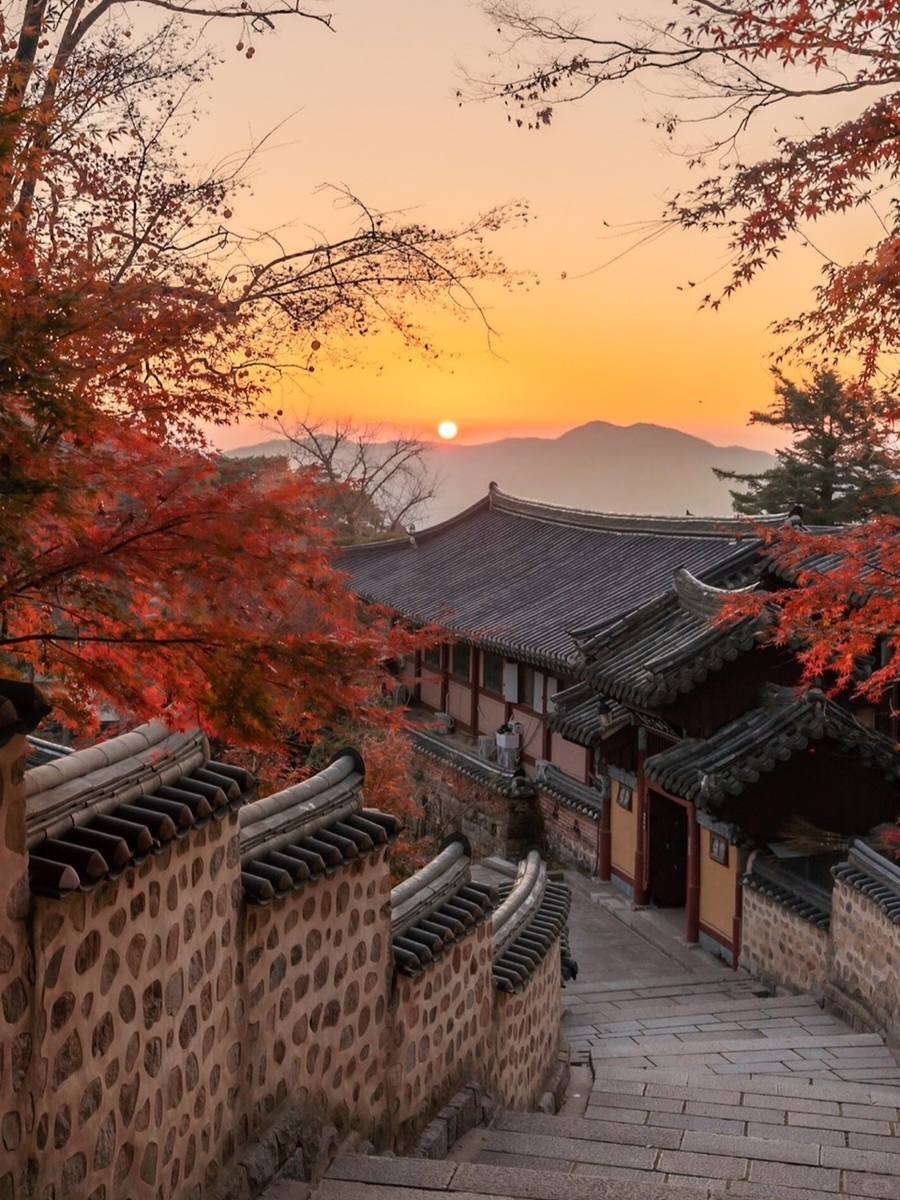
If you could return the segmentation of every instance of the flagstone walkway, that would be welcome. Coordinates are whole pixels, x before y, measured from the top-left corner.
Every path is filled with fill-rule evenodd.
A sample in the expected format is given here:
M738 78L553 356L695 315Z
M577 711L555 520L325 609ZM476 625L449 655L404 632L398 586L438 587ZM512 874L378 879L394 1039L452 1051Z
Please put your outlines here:
M315 1200L431 1200L451 1196L458 1200L707 1200L711 1197L757 1197L761 1200L900 1200L900 1070L891 1051L875 1035L855 1033L807 997L770 996L743 971L733 971L701 950L682 946L669 913L634 913L611 889L574 875L570 943L580 971L564 992L564 1036L572 1048L573 1076L563 1111L557 1115L501 1113L491 1128L471 1131L442 1162L342 1155L313 1194ZM294 1200L286 1184L276 1200Z

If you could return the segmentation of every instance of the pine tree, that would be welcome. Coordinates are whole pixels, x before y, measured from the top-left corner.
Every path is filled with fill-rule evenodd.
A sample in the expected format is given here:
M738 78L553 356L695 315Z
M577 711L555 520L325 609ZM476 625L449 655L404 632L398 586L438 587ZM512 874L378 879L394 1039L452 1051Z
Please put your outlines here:
M744 514L787 512L797 504L802 506L806 523L820 525L840 524L863 519L872 514L900 515L900 465L894 445L888 404L867 385L843 381L831 371L817 371L807 389L802 388L776 371L775 398L767 411L753 411L749 421L790 430L793 444L776 452L776 464L768 471L748 475L714 468L718 478L743 484L746 488L731 490L734 512Z

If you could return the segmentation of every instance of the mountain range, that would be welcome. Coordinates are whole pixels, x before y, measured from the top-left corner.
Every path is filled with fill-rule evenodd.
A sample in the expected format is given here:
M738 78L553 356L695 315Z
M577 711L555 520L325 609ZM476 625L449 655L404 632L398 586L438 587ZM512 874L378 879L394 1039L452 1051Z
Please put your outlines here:
M438 477L437 493L425 513L416 518L418 528L439 522L465 509L486 494L491 480L507 493L544 502L598 511L646 514L724 516L731 512L729 485L716 479L712 467L752 474L769 469L775 461L771 454L739 446L719 447L703 439L669 428L643 422L624 427L598 420L573 429L556 438L510 438L474 445L445 442L427 443L427 461ZM232 457L286 454L289 448L286 440L278 438L227 452Z

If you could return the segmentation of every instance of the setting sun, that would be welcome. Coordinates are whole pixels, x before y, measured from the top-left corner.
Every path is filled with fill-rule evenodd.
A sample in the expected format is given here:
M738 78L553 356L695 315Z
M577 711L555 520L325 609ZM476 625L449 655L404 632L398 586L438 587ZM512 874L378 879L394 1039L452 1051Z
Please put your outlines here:
M458 430L457 425L451 421L442 421L438 426L437 431L440 438L444 440L452 440L457 436Z

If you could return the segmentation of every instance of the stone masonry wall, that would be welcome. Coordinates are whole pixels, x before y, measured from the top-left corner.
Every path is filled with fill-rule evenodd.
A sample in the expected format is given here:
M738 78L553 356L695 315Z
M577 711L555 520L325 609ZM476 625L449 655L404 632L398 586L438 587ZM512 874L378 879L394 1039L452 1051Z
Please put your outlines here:
M467 1081L489 1082L499 1098L522 1109L535 1101L555 1064L559 1022L559 953L556 945L519 996L497 992L492 985L491 923L476 929L415 981L394 972L390 944L390 880L387 850L376 851L265 907L246 904L241 886L237 817L212 822L93 890L59 899L32 896L27 884L22 769L23 738L0 748L0 998L4 1023L0 1051L0 1200L200 1200L283 1108L294 1106L343 1129L356 1128L380 1147L401 1146Z
M88 894L76 893L62 900L33 899L33 924L37 964L33 1029L38 1066L33 1098L38 1116L35 1141L40 1163L36 1195L51 1197L198 1196L247 1135L241 1072L242 1021L234 982L239 970L235 941L239 919L238 828L235 815L213 823Z
M535 1106L557 1061L561 1010L560 969L560 948L558 938L550 947L545 957L522 991L517 993L496 992L493 1009L493 1050L488 1088L495 1100L516 1111L527 1111Z
M34 960L26 922L30 900L26 872L25 812L21 786L26 750L25 738L17 735L0 750L0 936L0 1008L2 1012L2 1037L0 1041L0 1197L4 1199L30 1194L36 1181L38 1164L35 1149L35 1126L37 1117L34 1093L36 1070L32 1021L34 1006Z
M567 865L574 864L592 875L596 871L598 859L598 822L593 821L586 815L568 807L552 797L541 795L537 801L544 831L544 842L548 856Z
M811 924L762 893L745 887L743 893L742 940L740 954L740 964L768 986L782 986L790 992L805 992L821 1000L824 996L828 977L829 933Z
M390 995L390 879L386 848L347 864L333 875L266 907L247 910L243 947L244 973L240 1004L246 1019L243 1086L246 1094L255 1096L250 1115L250 1133L255 1134L286 1098L344 1128L351 1127L382 1145L389 1139L386 1093L386 1064L392 1036L388 1010Z
M872 1017L872 1026L884 1032L894 1044L900 1042L900 926L892 922L878 904L838 879L833 890L831 982L836 986L841 997L848 998Z
M452 948L445 956L416 977L397 975L393 1019L393 1054L390 1072L390 1114L398 1150L406 1150L418 1130L438 1112L461 1086L469 1082L486 1083L487 1064L494 1051L491 1041L493 988L490 977L491 947L490 925L485 923Z
M417 800L424 810L427 830L443 837L452 832L461 832L469 841L474 859L496 855L519 858L542 841L541 821L535 797L501 797L486 787L462 777L448 765L436 763L418 753L415 757L414 776L417 780Z

